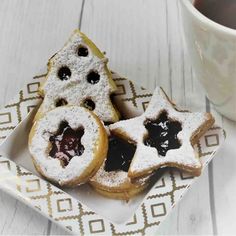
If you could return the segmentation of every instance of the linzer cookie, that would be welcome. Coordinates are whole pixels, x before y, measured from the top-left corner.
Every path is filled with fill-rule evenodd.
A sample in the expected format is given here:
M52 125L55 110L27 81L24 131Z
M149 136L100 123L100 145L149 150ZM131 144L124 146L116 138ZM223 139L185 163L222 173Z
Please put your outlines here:
M61 185L74 186L86 182L99 168L102 164L107 153L108 142L105 128L96 115L84 108L75 106L64 106L55 109L47 113L41 118L35 122L31 130L29 138L29 149L33 159L37 171L48 179Z
M147 109L141 116L127 120L120 121L109 126L111 133L136 145L136 150L128 171L128 176L131 178L135 178L144 176L162 167L175 167L188 172L196 176L200 175L202 167L199 157L196 154L194 150L193 145L197 143L199 139L214 123L214 119L211 114L198 112L194 113L178 110L175 105L169 99L161 88L156 88L150 103Z
M109 139L108 152L106 159L103 164L94 176L90 179L90 183L95 190L102 195L111 198L128 200L142 191L149 185L150 175L144 178L140 178L133 181L128 177L128 173L129 167L136 150L136 145L113 135L109 135Z
M107 66L108 59L103 54L85 35L78 30L75 30L73 34L63 48L50 59L48 65L48 71L45 82L40 89L40 93L44 98L43 102L35 118L35 120L39 119L45 113L57 107L65 105L75 105L82 106L94 112L99 118L105 122L115 122L119 120L119 115L111 102L110 95L116 90L116 86L112 79L111 74Z

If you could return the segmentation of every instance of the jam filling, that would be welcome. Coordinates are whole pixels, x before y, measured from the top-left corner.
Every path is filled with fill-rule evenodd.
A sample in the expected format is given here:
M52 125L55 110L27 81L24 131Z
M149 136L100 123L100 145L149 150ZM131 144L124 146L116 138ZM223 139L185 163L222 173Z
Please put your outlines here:
M158 120L146 120L144 123L145 128L148 130L148 135L144 140L144 144L148 146L155 147L157 150L159 155L164 156L166 156L167 151L171 149L178 149L181 145L181 143L177 136L177 135L182 129L181 123L177 121L169 119L166 111L163 111L157 119Z
M122 171L128 172L131 162L136 150L136 145L133 144L113 135L112 134L109 138L109 144L107 158L105 162L105 168L104 168L106 172L115 171L121 170Z
M70 69L66 66L61 67L58 71L58 74L57 74L60 80L67 80L71 77L71 73Z
M98 72L96 71L91 71L87 76L87 81L91 84L95 84L99 82L100 78L100 76Z
M83 105L84 107L91 111L93 111L94 110L96 106L94 102L90 99L86 99L85 101L84 99Z
M80 156L82 155L84 151L84 147L81 143L81 139L84 134L84 129L81 127L76 130L72 129L67 122L62 122L59 127L59 128L58 132L54 135L52 135L49 139L52 145L52 147L49 153L50 157L59 159L61 161L62 167L64 167L68 165L71 159L75 156Z
M88 56L88 49L84 46L80 45L78 49L78 56L84 57Z
M64 99L60 98L62 99L58 99L56 102L56 107L64 106L68 104L68 102Z

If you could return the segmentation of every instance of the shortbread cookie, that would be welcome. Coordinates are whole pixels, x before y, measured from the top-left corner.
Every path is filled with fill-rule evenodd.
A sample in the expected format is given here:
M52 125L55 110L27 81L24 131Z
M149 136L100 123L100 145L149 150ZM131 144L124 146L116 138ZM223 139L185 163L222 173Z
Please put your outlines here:
M116 89L116 85L112 79L112 75L107 66L108 59L103 54L85 35L78 30L75 30L66 45L49 60L48 67L48 71L45 82L40 88L40 93L44 98L43 102L35 118L35 120L39 119L45 113L57 107L65 105L73 105L82 106L94 112L99 118L105 122L115 122L119 120L119 115L117 111L113 106L110 96Z
M150 176L145 177L131 182L131 180L128 176L128 170L132 159L136 150L136 145L133 144L111 134L109 137L108 153L106 159L100 168L95 175L91 178L89 182L96 191L104 196L111 198L128 200L142 191L149 185Z
M202 166L199 158L194 151L193 145L196 144L199 139L214 123L214 119L211 114L198 112L193 113L186 111L179 111L176 107L168 98L161 88L156 88L150 103L147 109L141 116L127 120L121 121L111 125L109 127L112 133L116 135L137 144L136 151L128 172L128 177L133 178L140 177L154 171L161 167L176 167L192 174L192 175L199 176L201 172Z
M127 200L127 201L136 196L142 192L146 189L148 185L147 184L145 185L141 185L133 186L124 190L123 189L115 192L114 190L107 190L97 187L94 184L93 186L94 190L101 195L108 198L122 200Z
M61 185L74 186L86 182L99 168L102 164L107 153L108 141L105 128L96 115L84 108L75 106L64 106L55 109L47 113L41 118L35 122L31 130L29 138L29 149L33 159L33 161L38 172L48 179Z

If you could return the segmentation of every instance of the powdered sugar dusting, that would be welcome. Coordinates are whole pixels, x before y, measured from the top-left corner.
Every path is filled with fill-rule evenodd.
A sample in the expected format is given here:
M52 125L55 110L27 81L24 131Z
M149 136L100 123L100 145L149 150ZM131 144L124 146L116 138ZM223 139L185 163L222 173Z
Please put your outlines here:
M92 49L86 43L80 33L77 30L72 36L69 41L50 61L49 69L43 89L45 95L43 103L42 102L41 112L44 113L55 108L56 102L60 99L66 100L69 105L78 105L82 106L85 99L91 99L95 104L94 112L98 115L101 120L111 122L116 120L115 115L115 111L110 100L110 94L114 92L115 86L110 84L111 76L106 64L108 60L104 57L100 58L92 53ZM60 80L58 77L58 70L65 66L71 70L71 77L66 80ZM99 81L93 85L87 81L87 75L92 71L96 71L100 76ZM88 49L88 55L84 57L81 57L77 55L79 45L82 45Z
M131 180L128 176L128 173L124 171L120 170L114 171L105 171L105 165L106 161L105 159L102 165L97 172L90 180L91 182L95 182L98 183L98 184L108 188L115 188L119 187L124 184L130 184L131 186ZM139 186L141 186L146 185L150 178L150 176L146 176L148 177L141 178L136 181L136 185ZM108 127L106 125L106 130L108 135L110 135L110 131Z
M99 127L94 117L84 108L77 107L73 106L67 106L63 107L57 108L47 113L44 117L37 121L35 128L35 133L29 145L29 149L37 165L39 165L45 176L56 181L60 183L71 180L81 175L89 165L94 158L94 149L98 139L99 139ZM86 148L81 156L74 156L70 161L68 165L64 168L61 166L60 161L49 156L49 152L50 144L49 139L52 134L56 134L60 125L62 121L67 121L69 125L72 129L77 129L80 127L84 127L84 134L81 139L81 144Z
M105 166L105 161L103 164L97 172L91 179L92 182L96 182L108 187L116 187L120 186L120 185L125 183L130 182L130 179L128 177L126 172L122 171L116 171L106 172L104 168Z
M95 182L104 187L111 188L115 188L119 187L124 184L132 184L127 172L123 171L111 171L109 172L105 171L105 161L103 164L97 172L91 179L90 181L93 182ZM138 186L141 186L146 185L150 178L150 176L146 176L148 177L141 178L134 183Z

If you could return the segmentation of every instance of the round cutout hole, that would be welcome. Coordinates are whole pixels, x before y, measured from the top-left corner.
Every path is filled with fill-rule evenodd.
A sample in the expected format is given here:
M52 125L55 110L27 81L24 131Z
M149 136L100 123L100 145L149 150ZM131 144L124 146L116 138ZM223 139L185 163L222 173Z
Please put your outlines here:
M68 104L68 103L65 99L61 98L57 100L55 104L56 106L57 107L64 106Z
M84 99L83 105L84 107L91 111L93 111L95 108L95 103L90 99L86 99L85 101Z
M91 84L95 84L99 82L100 78L100 76L97 71L91 71L87 76L87 81Z
M66 66L61 67L58 71L58 76L60 80L68 80L71 76L71 70Z
M78 48L78 52L77 50L78 56L83 57L87 57L89 52L87 47L86 47L82 45L81 44Z

